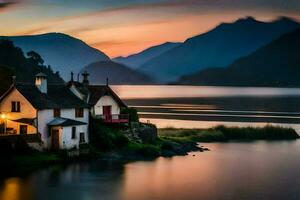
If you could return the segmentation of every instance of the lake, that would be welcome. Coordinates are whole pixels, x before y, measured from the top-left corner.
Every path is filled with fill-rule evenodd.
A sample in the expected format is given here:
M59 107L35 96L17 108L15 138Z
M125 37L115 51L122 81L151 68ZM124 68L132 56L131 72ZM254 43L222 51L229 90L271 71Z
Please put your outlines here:
M300 134L300 88L275 88L253 87L218 87L196 86L165 86L167 85L129 86L111 86L121 98L124 99L128 106L137 108L142 121L156 124L160 128L170 127L181 128L209 128L217 125L238 126L264 126L268 124L287 127L294 127Z
M255 199L266 200L279 200L283 199L298 200L300 196L300 172L300 140L292 141L267 142L263 141L244 143L240 142L230 143L214 143L200 144L212 150L207 152L192 152L187 156L168 158L161 158L151 161L141 161L124 164L113 162L96 161L91 163L81 163L64 166L52 166L24 176L13 176L5 178L0 181L0 200L29 200L33 199L54 200L97 200L178 200L184 199L193 200L203 199L208 200L251 200ZM291 127L295 128L299 134L300 110L300 88L245 88L223 87L173 86L113 86L114 90L123 98L129 106L137 108L143 121L154 123L159 127L206 128L221 124L232 126L261 126L269 124Z
M64 200L68 199L77 200L156 200L182 199L195 200L201 199L210 200L251 200L255 199L266 200L279 200L283 199L298 200L300 196L299 186L300 182L300 176L299 172L300 166L300 140L285 142L265 142L261 141L250 143L219 143L203 144L212 150L202 153L192 153L187 156L168 158L159 158L153 161L134 162L129 164L107 163L99 162L75 164L63 167L58 166L40 170L28 176L6 178L0 185L0 200L29 200L33 199L54 200Z

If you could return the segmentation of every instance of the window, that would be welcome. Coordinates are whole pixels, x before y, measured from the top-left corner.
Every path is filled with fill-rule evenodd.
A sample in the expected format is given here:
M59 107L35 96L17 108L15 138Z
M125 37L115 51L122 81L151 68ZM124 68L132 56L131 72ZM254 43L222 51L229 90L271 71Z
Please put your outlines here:
M84 116L84 109L82 108L76 108L75 111L75 117L78 118L83 118Z
M61 115L61 110L59 109L53 109L53 113L54 117L60 117Z
M72 127L72 134L71 138L74 139L76 139L76 127Z
M20 134L23 135L27 134L27 125L20 125Z
M82 131L80 134L80 143L85 143L85 135Z
M18 101L12 101L11 104L11 112L20 112L20 102Z

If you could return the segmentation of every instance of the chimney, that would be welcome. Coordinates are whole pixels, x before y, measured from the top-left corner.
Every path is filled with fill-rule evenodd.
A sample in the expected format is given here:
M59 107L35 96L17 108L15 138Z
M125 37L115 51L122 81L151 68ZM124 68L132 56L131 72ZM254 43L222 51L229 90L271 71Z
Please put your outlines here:
M71 78L70 82L73 83L74 81L74 74L75 73L71 72Z
M82 84L87 87L89 84L89 80L88 79L89 73L88 75L87 71L84 71L84 73L82 73L83 79Z
M39 92L45 93L43 94L47 94L47 77L44 73L40 73L36 75L35 82L36 87L41 91Z
M12 76L12 84L15 85L16 85L16 76Z

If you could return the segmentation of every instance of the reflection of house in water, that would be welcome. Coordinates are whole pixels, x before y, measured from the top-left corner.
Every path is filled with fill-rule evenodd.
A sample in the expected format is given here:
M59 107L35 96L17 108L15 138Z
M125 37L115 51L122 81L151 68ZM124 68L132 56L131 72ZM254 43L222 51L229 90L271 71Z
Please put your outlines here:
M109 86L107 81L107 85L89 85L88 76L87 71L81 75L83 75L83 79L82 83L78 81L74 81L72 73L71 75L71 79L68 84L72 92L81 99L90 105L91 109L90 111L92 116L95 118L102 118L105 123L129 123L129 116L126 114L121 114L122 109L127 107L125 104Z
M41 148L52 148L57 149L79 147L79 144L88 142L88 128L89 112L88 105L71 92L70 89L63 84L48 84L46 75L40 72L36 77L35 84L19 83L14 83L6 93L0 98L0 109L2 121L1 136L10 138L19 137L23 137L30 143L39 143Z

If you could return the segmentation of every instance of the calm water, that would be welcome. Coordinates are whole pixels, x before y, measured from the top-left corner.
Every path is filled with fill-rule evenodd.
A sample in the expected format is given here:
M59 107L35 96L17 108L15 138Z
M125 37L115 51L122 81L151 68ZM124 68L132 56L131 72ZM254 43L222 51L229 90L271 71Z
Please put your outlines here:
M174 200L181 199L196 200L200 199L211 200L248 200L259 199L263 200L300 199L300 172L300 140L295 141L239 143L221 143L201 144L211 149L211 151L202 153L192 153L188 156L169 158L160 158L153 161L141 162L135 162L127 164L97 162L76 164L67 166L57 166L39 170L29 175L20 177L8 177L0 181L0 200L58 200L62 199L83 200L105 199L112 200ZM249 125L260 126L271 123L276 125L291 126L300 131L300 89L260 88L197 87L185 86L114 86L115 90L122 98L126 98L127 104L138 109L143 120L155 123L160 127L168 126L189 128L200 127L208 127L220 124L235 126L245 126Z
M268 200L280 200L284 199L295 200L300 199L300 171L300 140L292 142L265 142L243 143L223 143L203 144L212 150L204 153L192 153L188 156L169 158L160 158L154 161L129 163L124 165L118 164L97 162L89 164L77 164L64 167L54 167L38 171L26 177L21 178L15 177L5 179L0 185L0 199L11 200L27 200L31 199L54 200L64 200L68 199L77 200L92 200L97 199L120 200L158 200L181 199L196 200L200 199L213 200L251 200L255 199Z
M154 123L159 127L194 128L205 128L223 124L229 126L263 126L269 124L294 128L300 133L300 96L300 88L279 88L223 87L184 86L153 86L113 86L113 88L126 102L129 106L137 108L143 121Z

